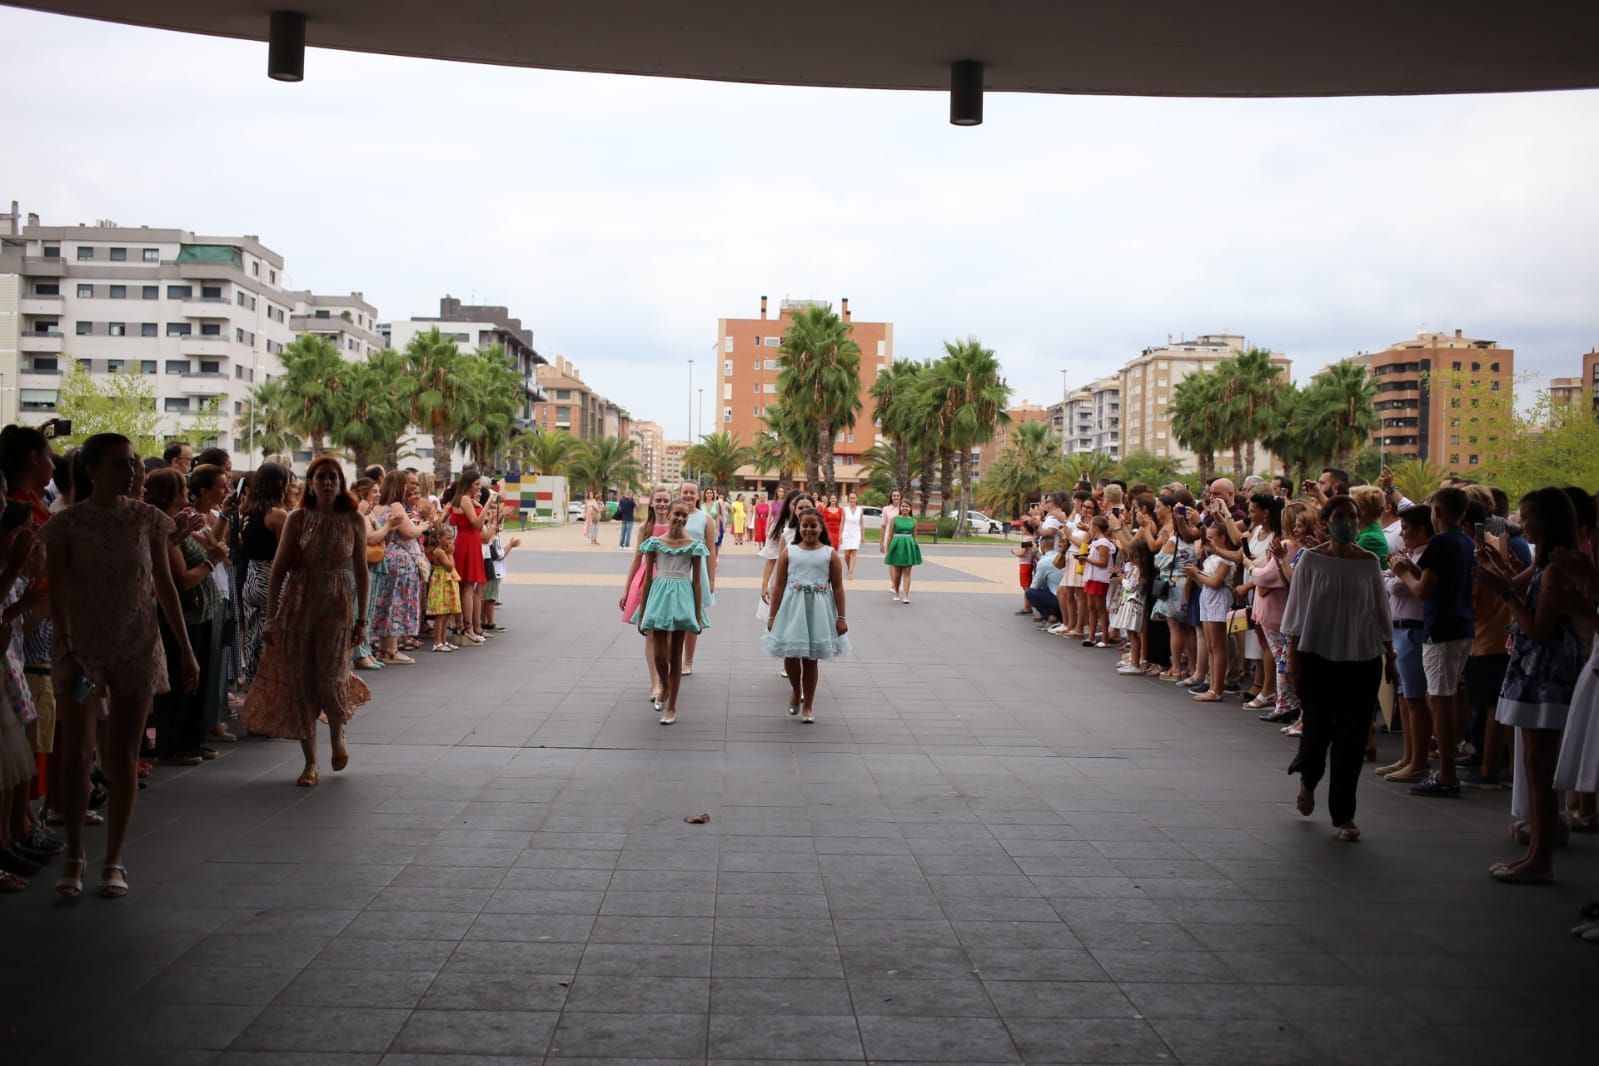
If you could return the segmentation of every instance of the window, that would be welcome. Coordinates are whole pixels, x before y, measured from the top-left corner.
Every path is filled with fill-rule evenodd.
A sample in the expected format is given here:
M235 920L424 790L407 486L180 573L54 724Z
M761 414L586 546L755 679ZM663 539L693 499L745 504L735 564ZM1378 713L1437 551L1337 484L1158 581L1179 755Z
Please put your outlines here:
M60 244L45 244L42 249L43 258L61 258Z
M154 360L141 360L139 366L139 370L140 374L153 375L157 373L157 362Z
M158 323L146 322L140 324L140 336L150 338L158 336Z
M94 295L94 286L91 284L77 284L76 294L80 298L92 298Z
M142 251L142 261L148 263L159 263L159 248L144 248Z
M123 370L126 364L126 360L116 359L107 360L106 372L118 372Z
M199 373L204 374L220 375L222 373L220 361L212 360L201 360Z
M57 403L57 391L49 389L32 389L24 388L19 391L19 406L21 410L30 411L42 411L55 410Z
M780 338L776 337L764 337L764 343L766 347L779 347L781 342Z
M320 319L329 319L331 316L329 309L315 309L313 317Z
M1473 362L1471 365L1472 372L1480 372L1481 368L1480 362Z
M190 410L188 397L170 397L165 399L164 404L164 410L168 412L186 412Z
M60 287L59 283L51 282L40 282L35 284L34 293L37 296L60 296Z
M202 286L201 293L201 298L205 300L220 300L223 298L221 286Z
M1462 370L1462 363L1459 361L1454 361L1451 367L1453 371L1458 372Z
M241 327L235 327L235 341L242 344L244 340L244 332Z
M777 394L777 384L768 382L763 384L762 389L763 393L773 395Z
M722 413L722 423L731 423L733 416L731 407L724 407Z
M779 361L774 359L768 359L764 361L764 369L774 371L779 369Z
M723 372L724 376L731 376L733 373L733 364L732 360L724 360L723 367Z
M219 338L221 335L221 324L217 323L202 323L200 329L200 335L203 337L210 337Z
M1468 460L1469 465L1475 466L1479 464L1479 456L1476 454L1470 454Z
M78 321L76 324L76 335L81 336L93 335L93 322Z
M1451 465L1458 465L1460 462L1460 456L1457 452L1450 455L1450 461Z
M118 337L126 335L126 324L122 322L110 322L108 325L108 335Z
M876 354L879 359L886 358L886 339L879 339L876 343Z
M252 276L259 277L260 275L260 265L259 261L252 261L251 266Z
M125 262L127 259L127 247L113 247L109 249L109 257L112 262Z
M95 249L91 246L77 246L77 259L82 260L91 260L95 258Z
M723 396L724 400L732 400L732 384L730 383L724 383Z
M30 368L33 372L48 373L58 372L59 366L58 358L52 356L34 356Z
M760 371L762 368L762 360L756 359L754 362L753 370Z
M192 331L190 324L185 322L169 322L166 326L166 335L169 337L178 337L189 336Z
M159 285L147 285L142 287L141 298L147 300L154 300L159 298Z
M1500 382L1497 378L1490 382L1490 391L1499 391L1500 386Z
M187 374L190 368L190 364L188 360L166 360L164 370L167 375L180 375Z
M167 290L167 298L186 300L192 298L192 286L188 285L168 285Z
M125 285L111 285L109 295L111 299L125 299L127 294L127 290Z
M724 352L731 353L734 349L734 339L731 335L724 338Z
M1490 363L1490 370L1495 373L1499 372L1500 368L1500 364L1498 362Z
M238 290L236 293L236 301L238 306L243 307L246 303L246 293L242 290Z
M243 413L243 405L241 401L234 401L234 411L235 415L239 415Z
M269 282L275 286L277 279L275 270L269 270Z

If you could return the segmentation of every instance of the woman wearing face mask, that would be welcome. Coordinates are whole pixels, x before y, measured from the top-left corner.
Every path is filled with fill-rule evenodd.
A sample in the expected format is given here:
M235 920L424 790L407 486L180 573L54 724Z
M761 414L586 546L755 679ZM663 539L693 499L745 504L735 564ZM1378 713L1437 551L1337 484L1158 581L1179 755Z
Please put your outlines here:
M1307 818L1315 809L1314 793L1331 757L1328 809L1339 841L1357 841L1361 833L1355 823L1356 795L1373 704L1384 671L1392 681L1395 677L1389 605L1375 556L1354 544L1359 530L1356 507L1350 497L1339 494L1321 508L1331 540L1304 553L1293 567L1281 628L1288 641L1288 680L1304 706L1299 749L1287 772L1301 776L1296 808Z

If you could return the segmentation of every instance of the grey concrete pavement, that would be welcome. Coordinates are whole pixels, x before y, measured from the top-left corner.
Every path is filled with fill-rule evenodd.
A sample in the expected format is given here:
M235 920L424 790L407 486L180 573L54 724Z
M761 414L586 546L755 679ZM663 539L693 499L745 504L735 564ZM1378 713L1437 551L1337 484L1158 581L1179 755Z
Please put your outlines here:
M139 803L126 900L55 902L46 875L25 895L0 899L0 1063L428 1064L483 1062L1404 1063L1593 1061L1589 1005L1599 954L1566 936L1581 898L1599 896L1596 838L1575 837L1552 887L1508 887L1489 880L1487 866L1510 855L1505 793L1426 802L1367 775L1360 786L1361 844L1337 844L1323 816L1297 817L1287 741L1234 704L1197 705L1162 683L1114 675L1114 655L1047 637L1011 613L1019 596L961 565L972 549L930 549L911 607L891 603L881 562L868 554L849 593L854 659L824 666L815 726L785 716L786 687L758 646L751 551L723 555L724 588L672 728L650 713L640 637L617 620L623 554L533 536L514 557L504 634L488 645L369 675L376 697L353 722L351 768L297 790L298 746L251 740L192 770L157 769Z

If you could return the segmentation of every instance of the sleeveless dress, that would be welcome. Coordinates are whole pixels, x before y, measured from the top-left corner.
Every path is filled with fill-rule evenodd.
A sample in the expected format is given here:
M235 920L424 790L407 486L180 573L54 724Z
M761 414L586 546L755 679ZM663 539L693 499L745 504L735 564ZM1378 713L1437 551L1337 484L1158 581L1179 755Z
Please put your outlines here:
M669 547L660 538L651 536L641 547L641 553L655 555L655 571L649 587L648 598L637 618L637 626L644 631L682 631L697 633L707 626L704 617L696 618L692 582L695 557L700 559L702 574L710 551L699 541L677 547Z
M830 546L835 549L839 548L841 544L844 512L841 508L822 508L821 512L828 537Z
M393 638L409 636L418 633L421 623L421 600L422 588L419 563L422 557L420 541L416 538L407 538L398 531L392 531L385 542L384 573L380 586L375 590L369 590L369 596L377 602L373 611L372 636Z
M848 637L837 633L838 616L830 582L830 571L834 550L826 545L811 550L792 543L788 549L788 582L770 629L762 636L763 647L773 657L828 660L850 653L851 647Z
M1563 616L1549 642L1534 643L1513 621L1510 628L1512 652L1495 714L1501 724L1523 728L1562 729L1566 723L1582 664L1580 638L1570 616ZM1539 570L1532 578L1527 589L1528 611L1536 611L1544 571Z
M469 519L452 506L449 512L449 523L457 529L454 547L455 566L461 585L486 583L487 578L482 556L482 542L481 531L473 527Z
M914 533L916 522L914 516L896 516L893 521L893 535L890 541L885 560L888 566L903 567L916 566L922 564L923 560L919 547L915 540Z
M1590 792L1599 791L1599 640L1596 640L1592 651L1576 682L1563 735L1554 784L1557 789Z
M706 539L709 517L705 512L696 510L689 518L685 526L685 533L707 549L706 553L709 557L709 550ZM715 605L715 597L711 589L709 565L701 566L701 587L702 605L708 620L708 609Z
M842 522L841 533L837 547L840 551L851 550L857 550L861 547L863 530L863 521L864 511L859 507L852 508L846 507L842 511Z
M642 558L629 586L621 614L621 622L625 625L635 625L636 617L642 598L644 575L644 564ZM658 538L663 536L670 530L667 524L656 524L651 529L649 538ZM642 541L639 549L642 553Z
M256 676L243 708L243 722L248 731L286 739L314 738L317 720L348 722L356 707L372 698L365 683L351 673L350 642L357 607L350 564L356 529L346 513L306 511L299 541L299 565L287 576L278 606L276 640L263 645Z
M732 506L732 524L735 534L742 535L746 527L746 506L742 500L736 500Z
M768 517L771 512L771 504L765 500L755 504L752 531L753 540L764 543L767 537L767 529Z

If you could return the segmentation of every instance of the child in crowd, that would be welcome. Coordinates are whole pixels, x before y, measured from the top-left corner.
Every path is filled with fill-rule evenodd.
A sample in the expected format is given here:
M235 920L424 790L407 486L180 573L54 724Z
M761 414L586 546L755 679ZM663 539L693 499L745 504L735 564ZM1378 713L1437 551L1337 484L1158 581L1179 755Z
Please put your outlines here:
M446 640L446 628L451 618L460 614L461 606L458 575L454 563L455 529L448 524L430 528L426 535L426 544L432 569L428 585L427 608L432 620L434 641L432 652L453 652L457 646Z
M800 716L801 723L812 724L814 697L819 678L819 661L849 653L841 559L824 541L822 514L812 510L800 514L798 538L778 560L771 597L771 613L762 643L770 655L784 659L785 671L792 690L787 713Z
M497 521L491 539L485 546L484 562L487 579L484 592L482 609L484 628L491 631L504 631L496 622L496 613L503 579L507 571L506 560L510 552L521 545L521 538L514 536L504 539Z
M1021 543L1010 551L1019 560L1019 582L1024 594L1023 604L1017 611L1017 615L1027 615L1034 611L1025 592L1031 587L1034 568L1038 558L1036 543L1038 523L1030 518L1024 521L1024 532Z
M1228 636L1226 630L1227 615L1234 599L1230 581L1233 565L1223 553L1233 551L1233 546L1225 524L1217 521L1207 529L1202 569L1191 565L1185 568L1185 575L1198 587L1200 616L1209 656L1209 689L1192 696L1197 702L1218 702L1222 700L1228 665Z
M685 528L691 513L689 505L681 501L671 504L668 533L663 537L650 536L639 548L644 561L642 606L635 619L640 632L650 634L658 677L664 690L666 706L659 722L663 725L674 724L677 712L676 702L683 673L684 644L688 633L699 633L704 627L701 572L710 553L706 545L687 534Z
M1129 658L1118 666L1118 675L1141 675L1147 671L1146 650L1143 634L1146 612L1147 590L1153 574L1153 558L1144 538L1136 537L1129 542L1127 557L1122 565L1119 603L1112 620L1113 627L1127 634L1129 641Z
M1085 575L1084 593L1086 601L1086 617L1083 646L1103 648L1108 647L1108 607L1106 597L1109 591L1114 546L1109 537L1109 519L1104 515L1096 515L1091 522L1092 536L1085 561Z

